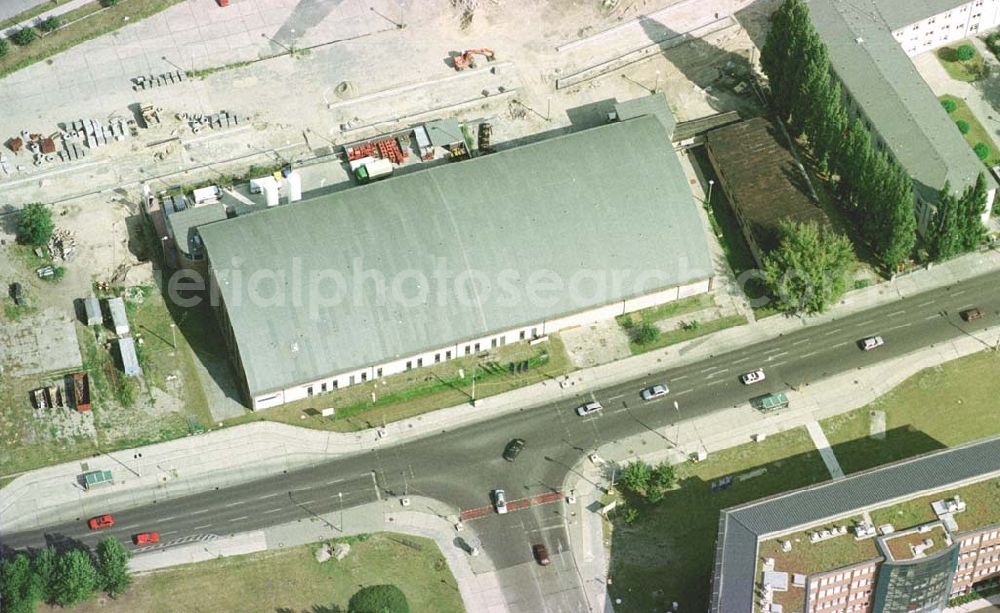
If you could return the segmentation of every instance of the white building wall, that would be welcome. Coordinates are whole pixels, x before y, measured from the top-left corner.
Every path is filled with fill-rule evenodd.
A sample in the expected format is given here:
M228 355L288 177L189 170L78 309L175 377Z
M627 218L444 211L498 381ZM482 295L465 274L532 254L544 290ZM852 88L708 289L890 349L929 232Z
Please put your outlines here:
M922 20L894 30L893 35L908 55L913 56L977 35L1000 25L1000 0L971 0L953 8Z
M701 281L606 305L564 317L523 326L491 335L469 340L346 373L342 373L275 392L256 396L253 400L253 410L260 410L309 397L311 387L313 396L387 376L469 355L473 355L518 342L525 341L559 331L566 328L584 325L612 318L625 313L656 306L682 298L708 292L711 288L711 278Z

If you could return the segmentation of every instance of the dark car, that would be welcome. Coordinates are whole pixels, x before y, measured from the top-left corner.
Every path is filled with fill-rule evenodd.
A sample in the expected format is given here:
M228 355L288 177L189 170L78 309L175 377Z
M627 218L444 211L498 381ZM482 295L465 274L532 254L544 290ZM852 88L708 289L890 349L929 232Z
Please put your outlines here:
M960 317L965 321L969 322L974 321L980 319L984 316L984 312L978 307L974 307L972 308L966 309L960 312Z
M24 304L23 289L21 283L16 282L9 285L9 294L11 298L18 307Z
M535 558L539 564L544 566L550 564L550 560L548 554L546 546L540 543L532 547L533 554Z
M515 438L508 443L503 453L503 458L508 461L513 462L524 448L525 444L524 439L519 438Z

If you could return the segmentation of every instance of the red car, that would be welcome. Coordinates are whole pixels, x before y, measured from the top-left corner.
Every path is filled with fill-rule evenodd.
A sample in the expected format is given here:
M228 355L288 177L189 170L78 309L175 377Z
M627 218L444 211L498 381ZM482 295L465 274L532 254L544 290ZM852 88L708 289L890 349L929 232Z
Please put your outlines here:
M539 564L545 566L550 564L550 560L548 554L547 547L543 544L537 544L532 547L533 553L535 558Z
M114 526L115 522L111 514L103 515L91 518L88 523L90 529L95 530Z
M143 532L145 533L140 533L133 536L133 542L137 545L144 545L158 543L159 541L159 534L156 532Z

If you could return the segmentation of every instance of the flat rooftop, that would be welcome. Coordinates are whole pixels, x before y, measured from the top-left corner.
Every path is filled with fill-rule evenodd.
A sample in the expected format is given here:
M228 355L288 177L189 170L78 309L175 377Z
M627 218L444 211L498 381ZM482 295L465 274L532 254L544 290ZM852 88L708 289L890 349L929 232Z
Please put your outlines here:
M777 247L780 240L780 226L782 222L816 223L824 227L830 226L827 215L811 198L806 189L807 177L792 154L784 144L783 137L767 119L759 117L711 130L706 134L706 143L717 172L724 178L729 187L727 193L747 224L757 244L765 252Z
M642 116L463 161L429 168L201 227L199 231L220 287L251 395L258 395L531 324L663 289L710 278L713 274L706 233L686 178L661 122L654 116ZM262 279L255 291L236 279ZM300 279L297 295L292 280Z

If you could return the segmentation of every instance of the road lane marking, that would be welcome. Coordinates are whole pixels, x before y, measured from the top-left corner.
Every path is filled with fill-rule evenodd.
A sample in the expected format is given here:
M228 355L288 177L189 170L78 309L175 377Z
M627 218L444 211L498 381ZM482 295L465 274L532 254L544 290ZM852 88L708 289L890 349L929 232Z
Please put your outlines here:
M249 519L248 516L243 516L229 520L231 524L232 523Z
M718 380L710 383L707 383L705 387L708 387L720 384L726 382L723 380Z
M870 319L860 323L856 324L856 327L860 327L865 326L872 324L876 320Z
M309 500L305 501L301 501L296 504L303 505L312 504L316 502L315 500Z
M783 352L777 353L773 355L768 356L767 360L770 361L774 359L774 358L781 357L789 354L788 350Z
M158 533L162 536L164 536L177 533L178 532L177 530L173 530L173 531L162 532Z
M714 370L718 368L717 366L710 366L710 367L700 370L699 373L703 373Z
M706 379L708 379L716 376L722 374L728 373L730 369L723 369L725 370L721 370L714 372L713 372L705 376Z
M733 365L738 364L749 361L752 357L748 356L732 362Z
M902 328L908 327L912 325L912 322L908 323L902 324L887 329L887 331L890 331Z
M811 357L818 354L818 352L816 351L801 355L800 358L806 358Z
M226 508L237 506L244 504L242 501L238 501L240 502L236 502L224 505L225 509Z
M833 345L832 348L836 348L844 346L849 344L850 343L846 341L844 342L843 342Z
M211 511L212 509L207 508L205 509L192 511L186 514L189 515L193 515L206 513Z
M619 395L612 396L607 399L609 400L615 400L621 398L625 396L625 394L617 394Z
M838 328L827 332L823 334L824 337L833 335L838 333L842 331Z
M693 391L693 389L686 389L688 390L681 391L674 394L672 395L677 396L681 396L685 394L689 393Z
M933 315L928 316L922 319L925 321L927 321L933 319L939 318L942 317L938 314L935 314Z
M918 304L917 306L922 307L930 305L935 303L937 301L933 300L929 300Z
M887 317L893 317L904 314L907 312L904 310L900 310L888 314Z
M282 508L277 508L273 509L262 512L264 514L268 514L282 511L284 509Z
M683 375L681 376L672 378L672 381L679 381L688 378L689 375Z
M805 343L810 342L811 339L807 338L804 338L791 343L794 347L795 346Z
M282 495L282 492L277 492L279 493L275 493L258 497L257 499L265 499L277 496Z
M959 296L963 294L967 293L967 290L959 290L961 291L951 292L950 295L953 296Z
M787 361L783 361L768 365L773 368L773 367L777 367L783 365L787 363Z
M211 524L205 524L207 525L198 526L193 528L195 531L207 528L209 528L213 525Z

